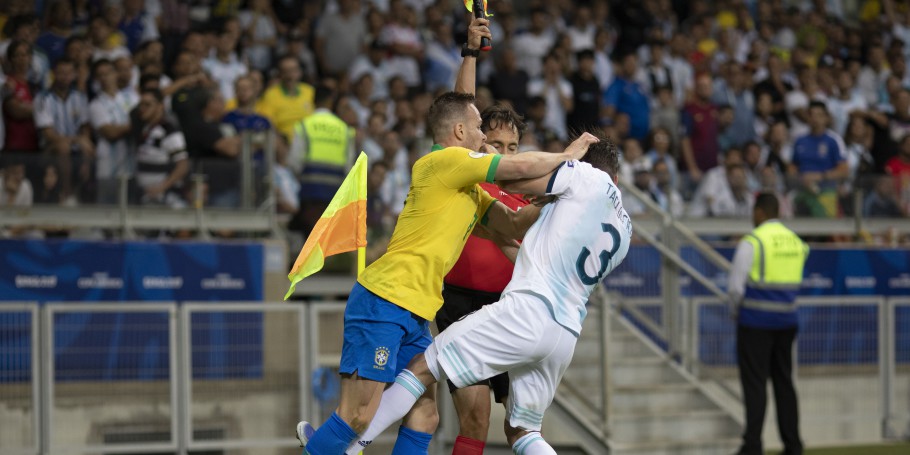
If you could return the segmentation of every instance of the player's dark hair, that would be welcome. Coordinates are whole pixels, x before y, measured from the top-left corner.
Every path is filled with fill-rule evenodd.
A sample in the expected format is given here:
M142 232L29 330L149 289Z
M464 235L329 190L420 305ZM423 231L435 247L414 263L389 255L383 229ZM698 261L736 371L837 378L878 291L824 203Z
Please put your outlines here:
M517 131L519 138L524 134L526 127L523 117L514 110L510 105L502 103L497 103L484 110L481 114L482 123L481 128L484 133L494 130L504 125L513 128Z
M777 218L779 215L779 202L777 197L775 194L768 192L761 192L756 197L754 204L754 209L761 209L765 216L769 218Z
M618 173L619 169L619 154L618 149L610 137L605 136L599 132L592 132L600 141L590 145L586 154L580 161L589 163L594 167L608 173L611 177L615 177Z
M428 117L428 126L435 142L439 142L446 137L452 125L465 119L467 115L469 105L473 104L475 100L474 95L464 93L450 92L446 92L435 99L429 110Z

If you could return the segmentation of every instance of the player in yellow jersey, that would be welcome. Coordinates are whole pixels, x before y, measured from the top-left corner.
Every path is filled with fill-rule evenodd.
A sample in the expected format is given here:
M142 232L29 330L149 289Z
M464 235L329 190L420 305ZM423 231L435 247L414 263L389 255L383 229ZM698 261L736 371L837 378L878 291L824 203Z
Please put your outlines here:
M414 163L409 194L392 236L388 251L361 274L350 294L345 312L343 348L341 362L341 399L335 413L314 433L307 422L298 425L298 436L310 455L335 455L359 452L359 447L349 447L367 427L379 405L383 390L417 353L422 353L431 342L429 324L442 304L441 290L444 277L457 260L469 235L479 222L489 230L508 238L520 238L537 216L526 216L533 209L514 212L481 189L477 183L538 177L548 174L563 162L581 158L597 139L589 134L582 135L562 153L529 152L508 156L478 152L484 146L485 136L481 129L481 117L472 95L450 92L436 98L429 112L428 127L436 144L432 152ZM393 455L425 454L438 420L434 389L430 387L403 421Z

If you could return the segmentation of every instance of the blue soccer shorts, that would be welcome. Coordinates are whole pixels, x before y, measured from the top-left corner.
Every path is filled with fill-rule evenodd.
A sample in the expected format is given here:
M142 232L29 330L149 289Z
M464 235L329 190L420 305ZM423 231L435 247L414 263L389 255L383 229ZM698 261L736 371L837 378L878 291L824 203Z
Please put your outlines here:
M357 372L360 377L386 383L394 382L395 378L408 364L415 355L423 353L432 341L429 322L398 306L374 294L356 282L351 292L344 312L344 329L340 373L349 374Z

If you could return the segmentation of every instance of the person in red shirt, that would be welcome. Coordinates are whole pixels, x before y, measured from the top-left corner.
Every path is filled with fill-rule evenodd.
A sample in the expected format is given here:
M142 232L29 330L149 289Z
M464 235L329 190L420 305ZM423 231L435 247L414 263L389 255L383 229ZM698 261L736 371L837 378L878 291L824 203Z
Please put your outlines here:
M39 148L37 131L34 120L34 114L33 93L27 79L28 72L31 65L32 51L31 47L27 42L16 40L11 43L7 50L7 60L10 64L10 71L7 75L7 81L3 88L2 99L3 117L5 124L6 137L3 146L4 152L37 152Z
M517 249L513 246L501 246L491 241L471 234L458 260L445 278L442 295L444 302L435 319L437 327L440 333L456 321L488 304L498 301L503 290L511 279ZM452 382L448 381L449 390L452 394L460 425L460 430L452 451L452 455L482 455L488 432L491 408L490 392L492 388L496 402L504 404L509 392L509 381L506 373L465 388L456 389ZM486 137L487 150L491 147L500 154L511 155L518 153L519 140L525 128L522 117L508 104L493 104L481 113L482 123L481 127ZM475 19L470 25L464 58L455 87L455 91L475 94L476 56L469 51L479 49L481 36L490 37L487 19ZM516 211L530 203L520 195L512 195L494 184L484 183L480 186L491 195L512 209Z
M885 171L889 174L893 176L896 189L896 194L902 206L905 210L910 208L910 135L907 135L902 138L900 145L898 154L887 161L885 165Z

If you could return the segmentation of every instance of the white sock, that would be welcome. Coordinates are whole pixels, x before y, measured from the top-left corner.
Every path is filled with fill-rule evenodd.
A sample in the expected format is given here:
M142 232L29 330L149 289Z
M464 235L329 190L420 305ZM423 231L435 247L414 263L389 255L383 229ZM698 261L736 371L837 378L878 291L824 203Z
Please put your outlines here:
M512 447L513 454L518 455L556 455L556 451L543 439L540 433L536 431L532 431L517 440Z
M345 453L349 455L357 455L381 433L393 424L404 417L412 408L420 396L424 394L426 388L413 373L405 368L396 378L394 383L383 392L379 407L368 428L359 436L358 440L351 444Z

